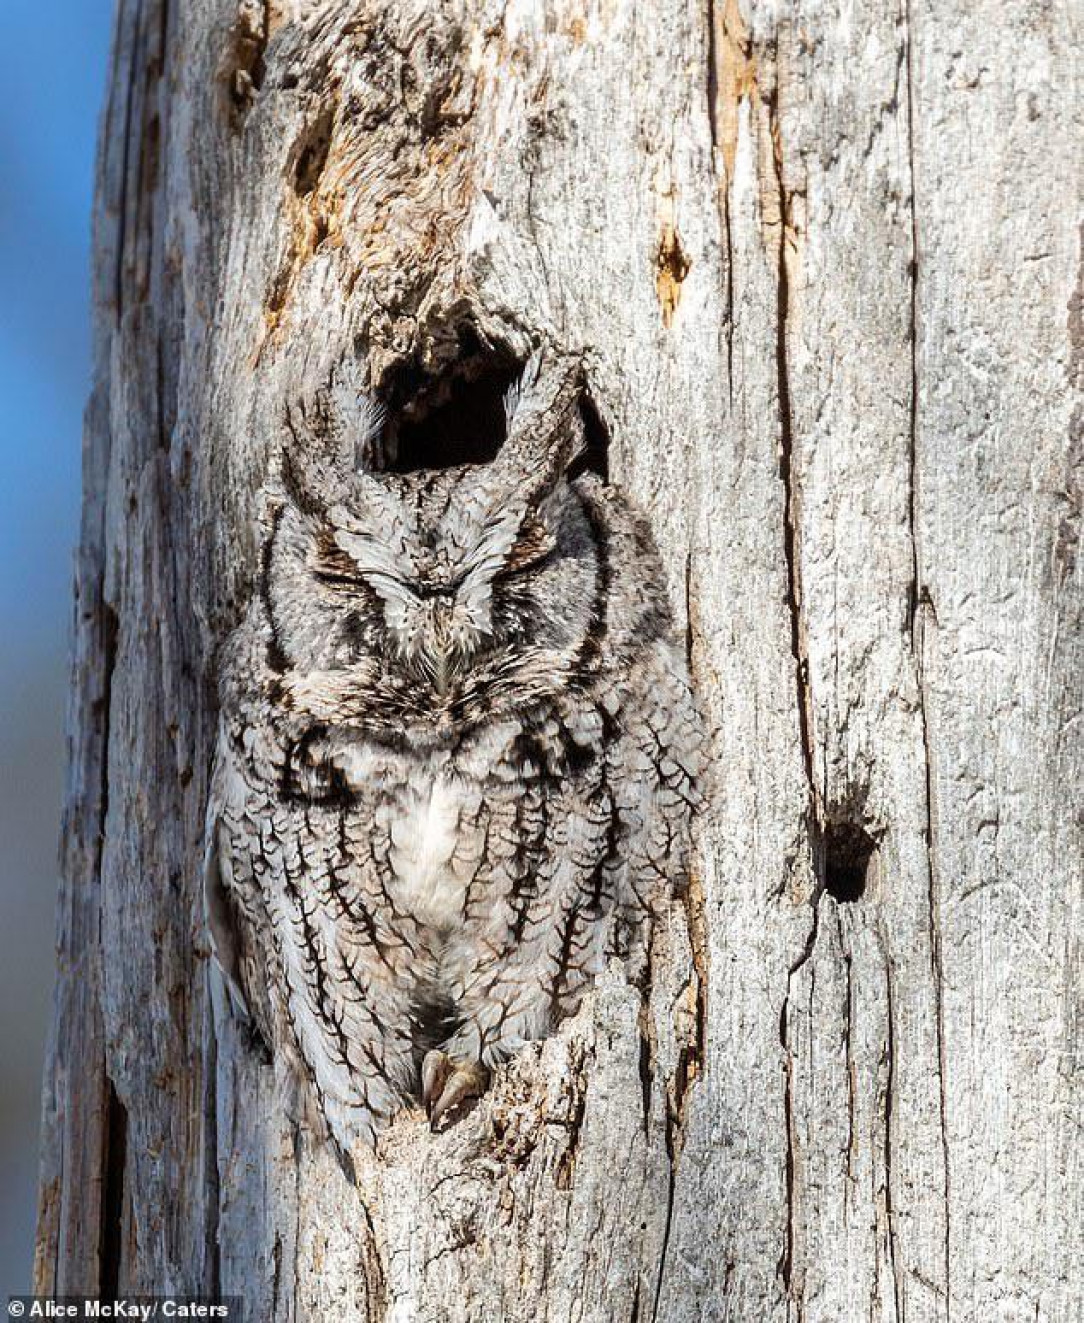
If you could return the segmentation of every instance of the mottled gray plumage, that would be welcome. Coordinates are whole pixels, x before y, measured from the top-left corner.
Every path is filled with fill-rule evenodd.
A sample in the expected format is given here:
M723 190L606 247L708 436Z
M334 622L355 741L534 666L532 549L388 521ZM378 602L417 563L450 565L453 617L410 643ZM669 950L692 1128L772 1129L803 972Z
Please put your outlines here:
M221 668L221 730L209 815L208 919L214 946L235 1000L250 1010L285 1077L296 1080L342 1150L367 1140L407 1101L422 1095L434 1123L483 1086L488 1068L571 1013L609 955L642 964L652 916L683 878L698 761L698 735L684 655L674 643L659 558L646 524L619 492L595 476L565 477L581 442L578 370L566 360L533 362L508 402L508 438L492 464L395 475L363 472L343 435L287 451L269 499L261 573L247 613L228 645Z

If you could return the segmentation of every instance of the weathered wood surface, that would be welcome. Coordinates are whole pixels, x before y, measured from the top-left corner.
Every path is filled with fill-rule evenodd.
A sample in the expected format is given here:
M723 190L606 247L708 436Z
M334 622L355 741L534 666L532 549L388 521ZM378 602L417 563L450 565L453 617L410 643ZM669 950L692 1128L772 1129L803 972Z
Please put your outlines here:
M1080 974L1080 506L1084 314L1081 293L1079 15L1067 2L759 3L719 0L713 6L259 0L120 0L99 167L95 270L96 362L87 426L85 515L78 573L57 1015L47 1083L37 1283L42 1290L201 1290L243 1295L255 1319L1065 1321L1081 1317ZM693 887L655 951L649 1009L615 969L573 1023L511 1065L482 1106L443 1137L405 1116L350 1186L329 1154L288 1131L262 1066L230 1024L212 1025L198 885L213 712L213 656L253 577L253 500L287 405L313 400L328 380L382 387L449 367L460 326L520 356L540 336L585 352L592 399L610 438L610 468L652 511L714 740L716 775Z

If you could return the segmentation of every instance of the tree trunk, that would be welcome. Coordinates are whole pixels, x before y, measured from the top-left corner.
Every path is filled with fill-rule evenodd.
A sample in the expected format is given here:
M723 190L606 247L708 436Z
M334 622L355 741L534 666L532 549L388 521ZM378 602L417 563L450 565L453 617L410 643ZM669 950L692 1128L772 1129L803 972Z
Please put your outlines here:
M402 0L120 0L97 180L94 386L87 417L55 1027L48 1070L37 1279L41 1292L184 1291L243 1296L251 1319L461 1320L1074 1321L1082 1315L1079 1089L1081 576L1078 562L1084 365L1073 7L1062 0L910 0L899 7L717 0L713 6ZM200 898L203 816L214 727L214 655L254 582L254 501L289 406L315 398L332 376L384 393L396 410L445 390L468 422L490 409L500 374L540 339L581 352L611 474L651 512L712 735L714 772L691 891L655 944L648 1002L615 968L572 1022L503 1069L482 1105L443 1135L431 1136L420 1111L402 1116L352 1186L327 1147L291 1130L253 1046L212 1016Z

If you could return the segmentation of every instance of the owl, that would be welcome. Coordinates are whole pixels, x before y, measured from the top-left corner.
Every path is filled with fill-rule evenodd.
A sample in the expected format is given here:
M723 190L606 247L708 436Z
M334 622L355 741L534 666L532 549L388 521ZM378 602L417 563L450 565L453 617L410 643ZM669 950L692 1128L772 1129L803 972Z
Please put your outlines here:
M206 910L211 945L234 1005L251 1019L305 1114L347 1156L358 1142L371 1144L398 1110L420 1099L438 1130L485 1089L492 1068L574 1012L596 975L614 956L642 972L653 920L684 880L701 761L699 730L684 653L675 641L660 559L646 520L617 488L572 466L583 446L580 369L574 360L536 355L505 400L506 440L492 463L402 473L373 472L360 463L380 422L371 410L353 438L341 432L286 448L267 492L261 559L247 610L224 649L219 670L220 728L209 803Z

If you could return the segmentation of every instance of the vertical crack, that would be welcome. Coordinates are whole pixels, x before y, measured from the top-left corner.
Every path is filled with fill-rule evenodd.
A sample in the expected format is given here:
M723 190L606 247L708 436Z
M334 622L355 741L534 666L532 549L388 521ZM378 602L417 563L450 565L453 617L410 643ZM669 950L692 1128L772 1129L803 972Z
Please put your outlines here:
M856 1064L854 1059L852 1038L854 1009L854 995L852 973L852 955L848 936L845 932L842 916L840 922L840 935L845 971L844 1048L845 1067L847 1079L847 1133L846 1180L844 1187L844 1204L845 1218L850 1199L851 1187L854 1180L856 1086Z
M790 203L784 179L777 87L768 105L778 208L776 358L780 435L779 471L784 490L784 526L783 531L792 653L795 661L797 708L802 755L809 792L813 832L822 820L813 767L812 712L808 660L801 618L802 594L798 547L798 496L794 474L794 435L787 338L791 299L787 254Z
M104 597L104 573L99 583L97 621L99 628L97 645L94 650L101 659L101 691L91 706L91 713L97 724L100 741L98 824L94 875L101 883L102 859L110 797L109 774L109 753L111 733L112 690L118 650L119 620L116 612Z
M366 1267L364 1275L367 1287L367 1306L370 1323L383 1323L388 1316L389 1298L387 1281L378 1241L375 1221L367 1203L362 1199L361 1207L366 1226L366 1243L364 1255Z
M897 1262L896 1247L897 1238L893 1190L893 1136L894 1094L896 1086L896 1052L892 968L886 949L882 944L885 953L887 1037L886 1047L887 1059L884 1148L885 1182L885 1206L887 1230L889 1265L892 1276L896 1323L904 1323L903 1303Z
M719 181L721 216L725 254L724 290L727 378L729 403L733 405L733 306L733 251L730 209L730 173L724 166ZM717 17L715 0L708 0L707 22L708 26L707 79L708 117L713 161L718 165L721 150L719 116L721 43L720 36L725 39L725 33L717 35Z
M680 1047L673 1076L668 1084L665 1105L665 1140L668 1163L668 1176L666 1210L650 1319L654 1323L660 1308L671 1236L678 1166L684 1144L688 1102L692 1089L702 1070L706 1051L707 1017L707 958L703 892L694 870L690 878L684 899L686 922L688 926L692 967L691 979L695 980L694 1024L692 1033ZM654 1073L654 1037L648 1015L641 1025L641 1043L646 1041L650 1054L647 1067L649 1079ZM645 1093L645 1125L649 1099Z
M651 1314L651 1323L656 1323L661 1302L661 1298L672 1228L672 1221L675 1191L677 1154L674 1148L670 1122L668 1118L667 1127L667 1146L669 1161L669 1173L666 1210L662 1244L660 1253Z
M722 214L726 255L725 295L726 337L728 401L732 408L734 397L733 385L734 381L734 256L729 189L729 180L724 186Z
M709 978L708 962L709 958L704 892L700 878L694 870L691 875L683 898L690 943L690 953L696 984L694 1035L683 1049L676 1096L677 1115L680 1127L684 1128L686 1103L689 1089L702 1071L707 1060L708 1000Z
M124 1244L124 1209L127 1154L128 1116L111 1080L107 1076L106 1083L104 1142L103 1146L99 1246L99 1297L104 1300L120 1299L121 1272Z
M218 1062L218 1042L216 1029L212 1022L208 1025L204 1058L204 1100L203 1104L205 1135L204 1143L205 1187L207 1201L205 1229L205 1248L208 1291L213 1301L220 1302L222 1294L221 1271L221 1249L219 1235L221 1216L221 1197L219 1173L219 1144L217 1088Z
M707 0L707 83L708 117L713 153L718 146L719 136L717 123L719 88L719 45L716 34L716 9L715 0Z
M638 1063L641 1086L642 1106L643 1114L642 1118L645 1137L649 1132L654 1069L653 1062L654 1054L652 1040L653 1031L651 1026L649 1009L646 1004L641 1007L639 1022L639 1054Z
M935 832L935 818L932 755L929 732L926 684L919 656L919 716L922 735L925 782L926 810L925 842L927 869L927 895L931 970L935 1007L935 1029L938 1060L939 1124L944 1180L944 1227L943 1266L946 1306L946 1319L950 1318L952 1301L950 1287L951 1210L950 1159L947 1129L946 1063L944 1000L944 978L940 916L940 881L934 848Z
M939 1116L944 1182L944 1228L943 1267L947 1318L951 1318L950 1261L951 1231L950 1159L947 1128L945 1024L943 996L944 977L940 927L940 883L935 854L935 804L927 688L923 659L925 619L934 613L932 603L921 576L918 449L919 433L920 371L918 337L920 305L920 248L917 209L917 179L915 141L914 50L911 0L903 0L908 161L911 221L910 314L911 382L909 441L909 519L912 555L912 577L908 602L911 645L915 659L923 751L926 806L925 843L926 852L931 972L935 1003L935 1025L938 1059Z
M756 97L756 73L751 40L737 0L709 0L707 15L708 24L706 89L713 160L717 171L723 242L726 258L724 298L728 398L733 405L734 305L734 256L730 202L730 194L737 144L739 107L743 99Z
M279 1307L281 1288L282 1256L282 1242L280 1234L276 1232L272 1253L272 1290L270 1315L272 1320L276 1320L279 1315Z
M920 560L918 544L917 454L918 428L919 370L917 337L918 315L918 267L919 257L916 194L916 174L914 148L914 123L910 0L904 0L904 25L908 168L909 173L911 234L909 339L910 347L909 474L909 520L912 554L912 576L909 594L909 619L913 637L920 598Z
M786 993L781 1006L779 1024L779 1036L784 1056L784 1113L786 1136L785 1169L786 1221L783 1250L777 1266L777 1272L781 1279L788 1298L793 1298L792 1293L797 1212L796 1159L797 1138L793 1102L793 1056L789 1043L789 1005L794 978L812 957L818 937L820 912L819 907L821 893L819 889L813 902L811 926L801 953L788 969ZM797 1303L799 1320L804 1314L803 1305L800 1299Z

